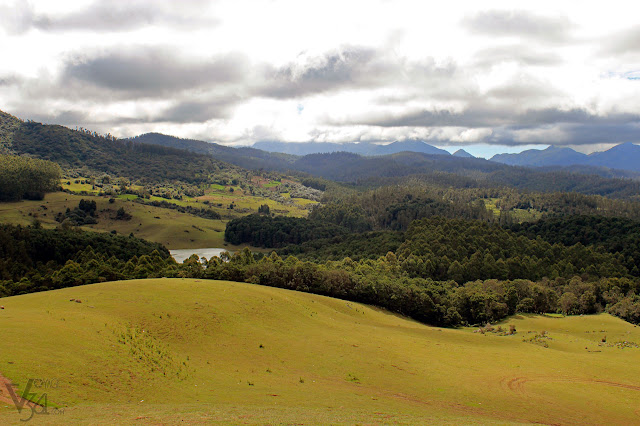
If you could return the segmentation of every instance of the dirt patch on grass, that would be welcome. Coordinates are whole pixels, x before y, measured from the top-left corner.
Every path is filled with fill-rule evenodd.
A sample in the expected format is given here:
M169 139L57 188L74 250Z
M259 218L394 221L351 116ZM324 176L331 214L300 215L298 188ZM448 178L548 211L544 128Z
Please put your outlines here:
M11 397L8 391L7 386L13 388L17 394L17 390L11 381L0 373L0 403L6 404L11 406L15 406Z

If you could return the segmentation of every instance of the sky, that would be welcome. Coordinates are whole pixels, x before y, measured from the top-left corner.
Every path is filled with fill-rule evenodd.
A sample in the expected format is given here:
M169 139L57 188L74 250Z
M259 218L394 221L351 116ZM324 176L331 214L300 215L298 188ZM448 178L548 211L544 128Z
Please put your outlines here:
M531 147L568 146L586 153L607 148L619 143L640 141L640 6L628 1L587 2L567 1L362 1L284 1L126 0L64 1L50 0L16 1L0 0L0 109L24 119L84 128L121 137L156 132L232 145L248 145L261 140L295 142L388 142L417 138L451 151L461 148L485 158L497 152L517 152Z

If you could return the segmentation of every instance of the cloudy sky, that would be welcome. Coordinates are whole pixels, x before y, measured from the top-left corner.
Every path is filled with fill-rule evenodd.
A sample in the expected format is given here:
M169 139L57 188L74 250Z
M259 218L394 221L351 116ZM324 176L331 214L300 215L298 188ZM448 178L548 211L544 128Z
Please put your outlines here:
M622 142L640 142L640 7L628 1L584 2L444 1L284 1L126 0L64 1L52 0L14 1L0 0L0 109L22 118L85 128L124 137L153 131L233 145L250 144L260 140L344 142L361 141L387 142L417 138L450 150L462 147L477 155L518 151L532 146L565 145L587 152Z

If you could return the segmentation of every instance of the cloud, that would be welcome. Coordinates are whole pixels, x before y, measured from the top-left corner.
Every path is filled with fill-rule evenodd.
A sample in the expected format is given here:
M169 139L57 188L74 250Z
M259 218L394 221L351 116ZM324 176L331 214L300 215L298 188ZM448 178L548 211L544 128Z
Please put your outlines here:
M33 10L27 2L23 1L17 1L12 5L0 5L0 28L4 28L5 32L12 34L17 33L22 33L28 30L32 27L35 17Z
M564 110L554 107L527 110L518 112L506 107L496 107L483 104L476 104L462 111L440 110L416 110L399 114L385 113L369 113L341 121L333 120L326 124L341 126L371 126L395 128L461 128L467 131L479 128L482 132L466 133L470 136L484 136L489 142L502 144L537 143L555 143L561 136L563 142L570 141L574 144L596 143L613 141L640 140L640 114L618 113L601 116L589 112L581 108L576 108ZM488 134L487 129L493 129L491 137L487 138ZM459 140L465 140L461 135Z
M3 75L5 76L0 75L0 87L5 86L13 86L19 84L20 80L21 79L17 76L13 75Z
M499 37L515 37L527 39L534 39L538 41L550 43L564 42L569 39L569 31L572 27L571 23L565 16L543 16L524 11L513 10L509 11L505 10L491 10L478 13L472 16L468 16L462 20L462 24L466 29L475 34L482 34Z
M460 111L440 108L406 108L399 112L380 111L356 113L341 119L327 118L327 124L341 126L360 125L386 127L459 127L472 128L509 125L513 122L513 111L505 107L497 107L486 104L477 104Z
M214 98L206 101L186 101L180 102L168 108L159 114L152 117L149 121L156 122L179 123L202 123L214 119L229 118L233 108L241 99L230 95L229 97Z
M182 0L178 2L167 0L155 0L151 2L139 2L127 0L99 0L92 3L80 10L61 14L45 14L37 13L29 3L22 1L15 2L13 6L0 7L0 15L5 17L0 23L9 33L22 33L34 28L42 31L61 32L73 31L108 32L115 32L139 29L148 26L159 25L187 29L192 29L196 27L209 27L218 25L218 20L209 17L204 13L209 6L209 2L205 0Z
M525 45L513 44L511 45L495 47L480 50L474 56L474 65L481 68L488 68L503 63L514 63L525 66L559 66L564 60L557 54L548 50L544 51L537 50Z
M29 119L39 122L74 127L83 123L87 123L93 121L86 112L74 110L65 110L57 111L54 113L47 113L35 112L31 111L25 111Z
M383 64L377 60L377 53L374 49L359 47L346 47L320 56L299 57L296 61L282 67L272 68L265 66L263 70L264 86L259 90L259 94L267 97L280 98L290 98L342 88L347 86L351 87L363 85L366 80L373 79L382 72ZM367 74L367 70L373 71L375 75Z
M532 10L503 10L499 2L443 5L437 14L424 15L419 4L398 8L388 2L320 3L303 4L292 0L275 0L263 5L221 0L87 0L82 2L37 0L0 1L0 33L5 34L0 72L0 109L21 113L21 117L127 135L155 131L210 140L250 143L256 140L381 141L420 139L446 144L490 143L495 144L554 143L579 144L637 139L639 121L635 108L640 91L638 68L640 53L640 30L631 13L612 5L620 14L602 14L601 8L584 3L579 10L561 3L521 6Z
M285 99L340 90L352 90L378 88L387 86L416 85L429 85L440 88L442 81L451 77L457 70L452 62L438 64L431 58L411 61L390 51L359 46L343 46L338 49L314 56L308 55L299 57L293 62L278 68L264 66L260 77L262 82L256 94L267 97Z
M126 92L132 96L144 95L152 97L183 90L200 88L241 82L248 65L246 59L240 55L220 55L205 61L196 61L183 58L177 52L167 49L147 48L114 51L104 54L70 60L65 64L61 80L66 83L81 82L97 87L119 92Z
M604 56L632 54L640 54L640 25L615 33L604 44L599 53Z

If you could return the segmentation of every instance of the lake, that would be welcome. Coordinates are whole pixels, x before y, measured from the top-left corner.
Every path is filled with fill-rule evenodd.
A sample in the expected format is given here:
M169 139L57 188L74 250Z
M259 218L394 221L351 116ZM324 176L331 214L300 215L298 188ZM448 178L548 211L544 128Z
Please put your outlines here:
M181 263L192 255L195 254L201 258L205 257L205 258L209 259L214 256L219 256L223 252L229 250L222 248L201 248L197 249L185 249L169 250L171 255L176 261L176 262Z

